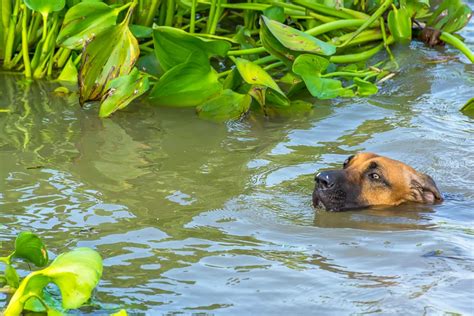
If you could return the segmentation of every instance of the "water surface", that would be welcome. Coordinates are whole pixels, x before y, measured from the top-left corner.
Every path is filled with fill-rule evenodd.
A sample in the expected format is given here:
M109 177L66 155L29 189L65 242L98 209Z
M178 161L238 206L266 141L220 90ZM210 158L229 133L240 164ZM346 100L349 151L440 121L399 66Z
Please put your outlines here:
M98 120L96 106L79 107L76 96L53 95L56 84L36 82L27 87L20 76L0 73L0 110L0 137L0 241L5 255L17 233L30 229L45 239L52 256L79 246L93 247L104 257L104 275L91 306L82 311L99 315L124 307L131 313L156 313L275 314L413 314L474 313L473 221L474 191L474 119L459 113L459 109L474 93L474 68L453 50L432 50L415 43L409 48L397 48L402 71L394 79L385 83L378 95L370 98L316 102L313 112L298 117L248 120L220 125L198 119L192 110L157 108L145 103L136 103L110 119ZM445 203L435 206L404 206L388 209L333 213L316 211L310 206L314 172L319 169L339 167L347 156L359 151L372 151L401 160L432 176L445 196ZM455 57L445 62L436 62L444 56ZM474 38L471 34L467 41L473 48ZM463 33L472 34L472 23ZM0 295L0 307L7 298Z

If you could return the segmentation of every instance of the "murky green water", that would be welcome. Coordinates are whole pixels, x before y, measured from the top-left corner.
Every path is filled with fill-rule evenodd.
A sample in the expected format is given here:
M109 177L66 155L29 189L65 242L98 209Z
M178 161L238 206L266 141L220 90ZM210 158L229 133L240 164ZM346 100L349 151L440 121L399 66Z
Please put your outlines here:
M100 314L121 306L131 312L163 313L270 314L338 314L361 313L406 314L473 313L474 289L473 243L474 181L474 120L457 111L474 93L474 67L457 60L436 64L427 62L443 55L415 44L410 49L398 49L403 72L382 87L380 94L368 99L341 100L317 105L311 114L295 118L250 121L219 125L200 120L190 110L154 108L146 104L136 105L110 119L100 120L94 107L80 109L75 96L65 97L52 95L55 85L37 81L26 90L19 76L0 74L0 109L11 110L0 114L0 240L7 249L18 232L31 229L44 238L52 253L57 254L78 246L94 247L104 256L104 274L94 301L96 306L83 311ZM432 207L404 206L392 209L337 213L315 212L311 206L314 172L320 168L338 167L348 155L357 151L372 151L401 160L434 177L447 200L441 205ZM4 305L6 297L0 295L0 306ZM465 35L474 30L472 22ZM474 37L467 39L473 47Z

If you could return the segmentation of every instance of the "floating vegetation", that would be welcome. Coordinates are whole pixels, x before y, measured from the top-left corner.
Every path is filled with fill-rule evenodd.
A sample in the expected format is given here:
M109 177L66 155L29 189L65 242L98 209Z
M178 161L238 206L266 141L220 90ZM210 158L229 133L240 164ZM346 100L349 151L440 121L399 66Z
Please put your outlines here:
M430 46L448 44L458 49L473 63L474 55L456 33L467 24L472 14L470 8L460 0L447 0L431 6L429 0L364 0L360 1L258 0L243 2L223 0L146 0L97 2L72 0L3 0L1 9L0 54L3 68L20 71L28 78L47 78L78 83L80 103L100 101L99 117L107 117L146 93L152 104L158 105L196 108L199 117L216 120L237 119L252 110L261 111L266 115L280 109L288 110L295 104L301 103L301 96L308 93L319 100L343 97L366 96L377 93L377 84L391 78L398 67L390 48L394 44L406 45L417 38Z

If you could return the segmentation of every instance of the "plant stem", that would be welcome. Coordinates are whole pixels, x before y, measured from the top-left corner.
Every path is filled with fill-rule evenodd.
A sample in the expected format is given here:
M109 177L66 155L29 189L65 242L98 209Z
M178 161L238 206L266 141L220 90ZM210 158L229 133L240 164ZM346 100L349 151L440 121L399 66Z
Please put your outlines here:
M343 43L340 47L343 47L347 45L354 38L368 27L370 26L381 17L384 12L390 7L393 1L394 0L385 0L383 4L378 8L370 18L366 20L364 24L360 26L356 32L354 32L352 36Z
M175 4L174 0L167 0L166 7L166 11L165 26L172 26L173 24L174 15L175 9Z
M197 0L192 0L191 14L190 19L190 26L189 31L190 33L194 33L195 32L195 28L196 14Z
M152 0L152 3L150 7L147 15L145 21L145 26L151 26L156 13L158 7L161 1L162 0Z
M263 47L259 47L255 48L246 49L238 50L233 50L228 52L227 55L229 56L246 55L257 54L266 53L266 49Z
M43 25L43 27L42 40L45 41L47 36L47 23L48 13L42 13Z
M22 35L22 49L23 61L25 69L25 75L28 79L32 77L32 72L30 62L28 46L27 22L27 12L26 5L22 4L21 7L23 13L22 14L22 29L21 33Z
M306 33L310 35L315 36L329 32L335 30L345 28L351 28L358 27L364 24L365 22L364 20L358 19L348 19L346 20L341 20L325 23L323 24L307 30Z
M210 33L211 25L213 21L216 9L216 0L211 0L209 15L208 14L208 19L206 27L206 33Z
M473 53L461 40L447 32L442 32L440 38L443 42L447 43L461 51L470 61L472 63L474 63L474 55Z
M330 62L335 63L354 63L362 61L368 59L374 55L378 52L384 47L385 43L381 43L366 51L359 53L354 54L340 55L332 56L329 58ZM394 41L393 37L391 35L387 40L387 45L391 45Z
M4 61L4 65L6 69L10 69L14 66L11 62L14 51L15 29L15 27L17 23L17 21L20 5L21 0L16 0L14 8L13 13L10 17L10 22L9 24L7 37L5 46Z

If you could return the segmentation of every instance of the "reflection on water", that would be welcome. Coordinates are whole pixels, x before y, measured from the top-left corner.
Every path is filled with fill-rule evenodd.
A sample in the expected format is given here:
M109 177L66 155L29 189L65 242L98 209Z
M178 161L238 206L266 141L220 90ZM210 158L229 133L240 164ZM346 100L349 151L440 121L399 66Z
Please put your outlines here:
M473 119L459 113L460 106L473 95L474 68L455 60L439 64L425 63L440 54L416 44L410 48L397 48L402 71L394 80L385 83L380 94L368 99L337 100L332 103L316 104L313 112L305 116L267 120L258 119L219 125L197 119L192 111L184 109L157 109L145 103L135 105L107 120L98 120L94 104L81 109L75 96L53 95L54 84L35 82L29 87L13 75L0 74L0 240L6 249L20 230L33 230L46 240L53 255L78 246L94 247L104 256L105 271L95 300L97 307L83 310L89 313L100 313L120 307L132 311L195 313L295 314L324 313L367 313L400 314L408 309L415 313L471 313L473 296L472 206L474 200ZM338 213L316 211L310 206L314 171L321 169L339 167L348 155L361 150L373 151L401 160L434 177L447 200L442 204L430 207L413 205ZM7 298L0 296L0 305Z

